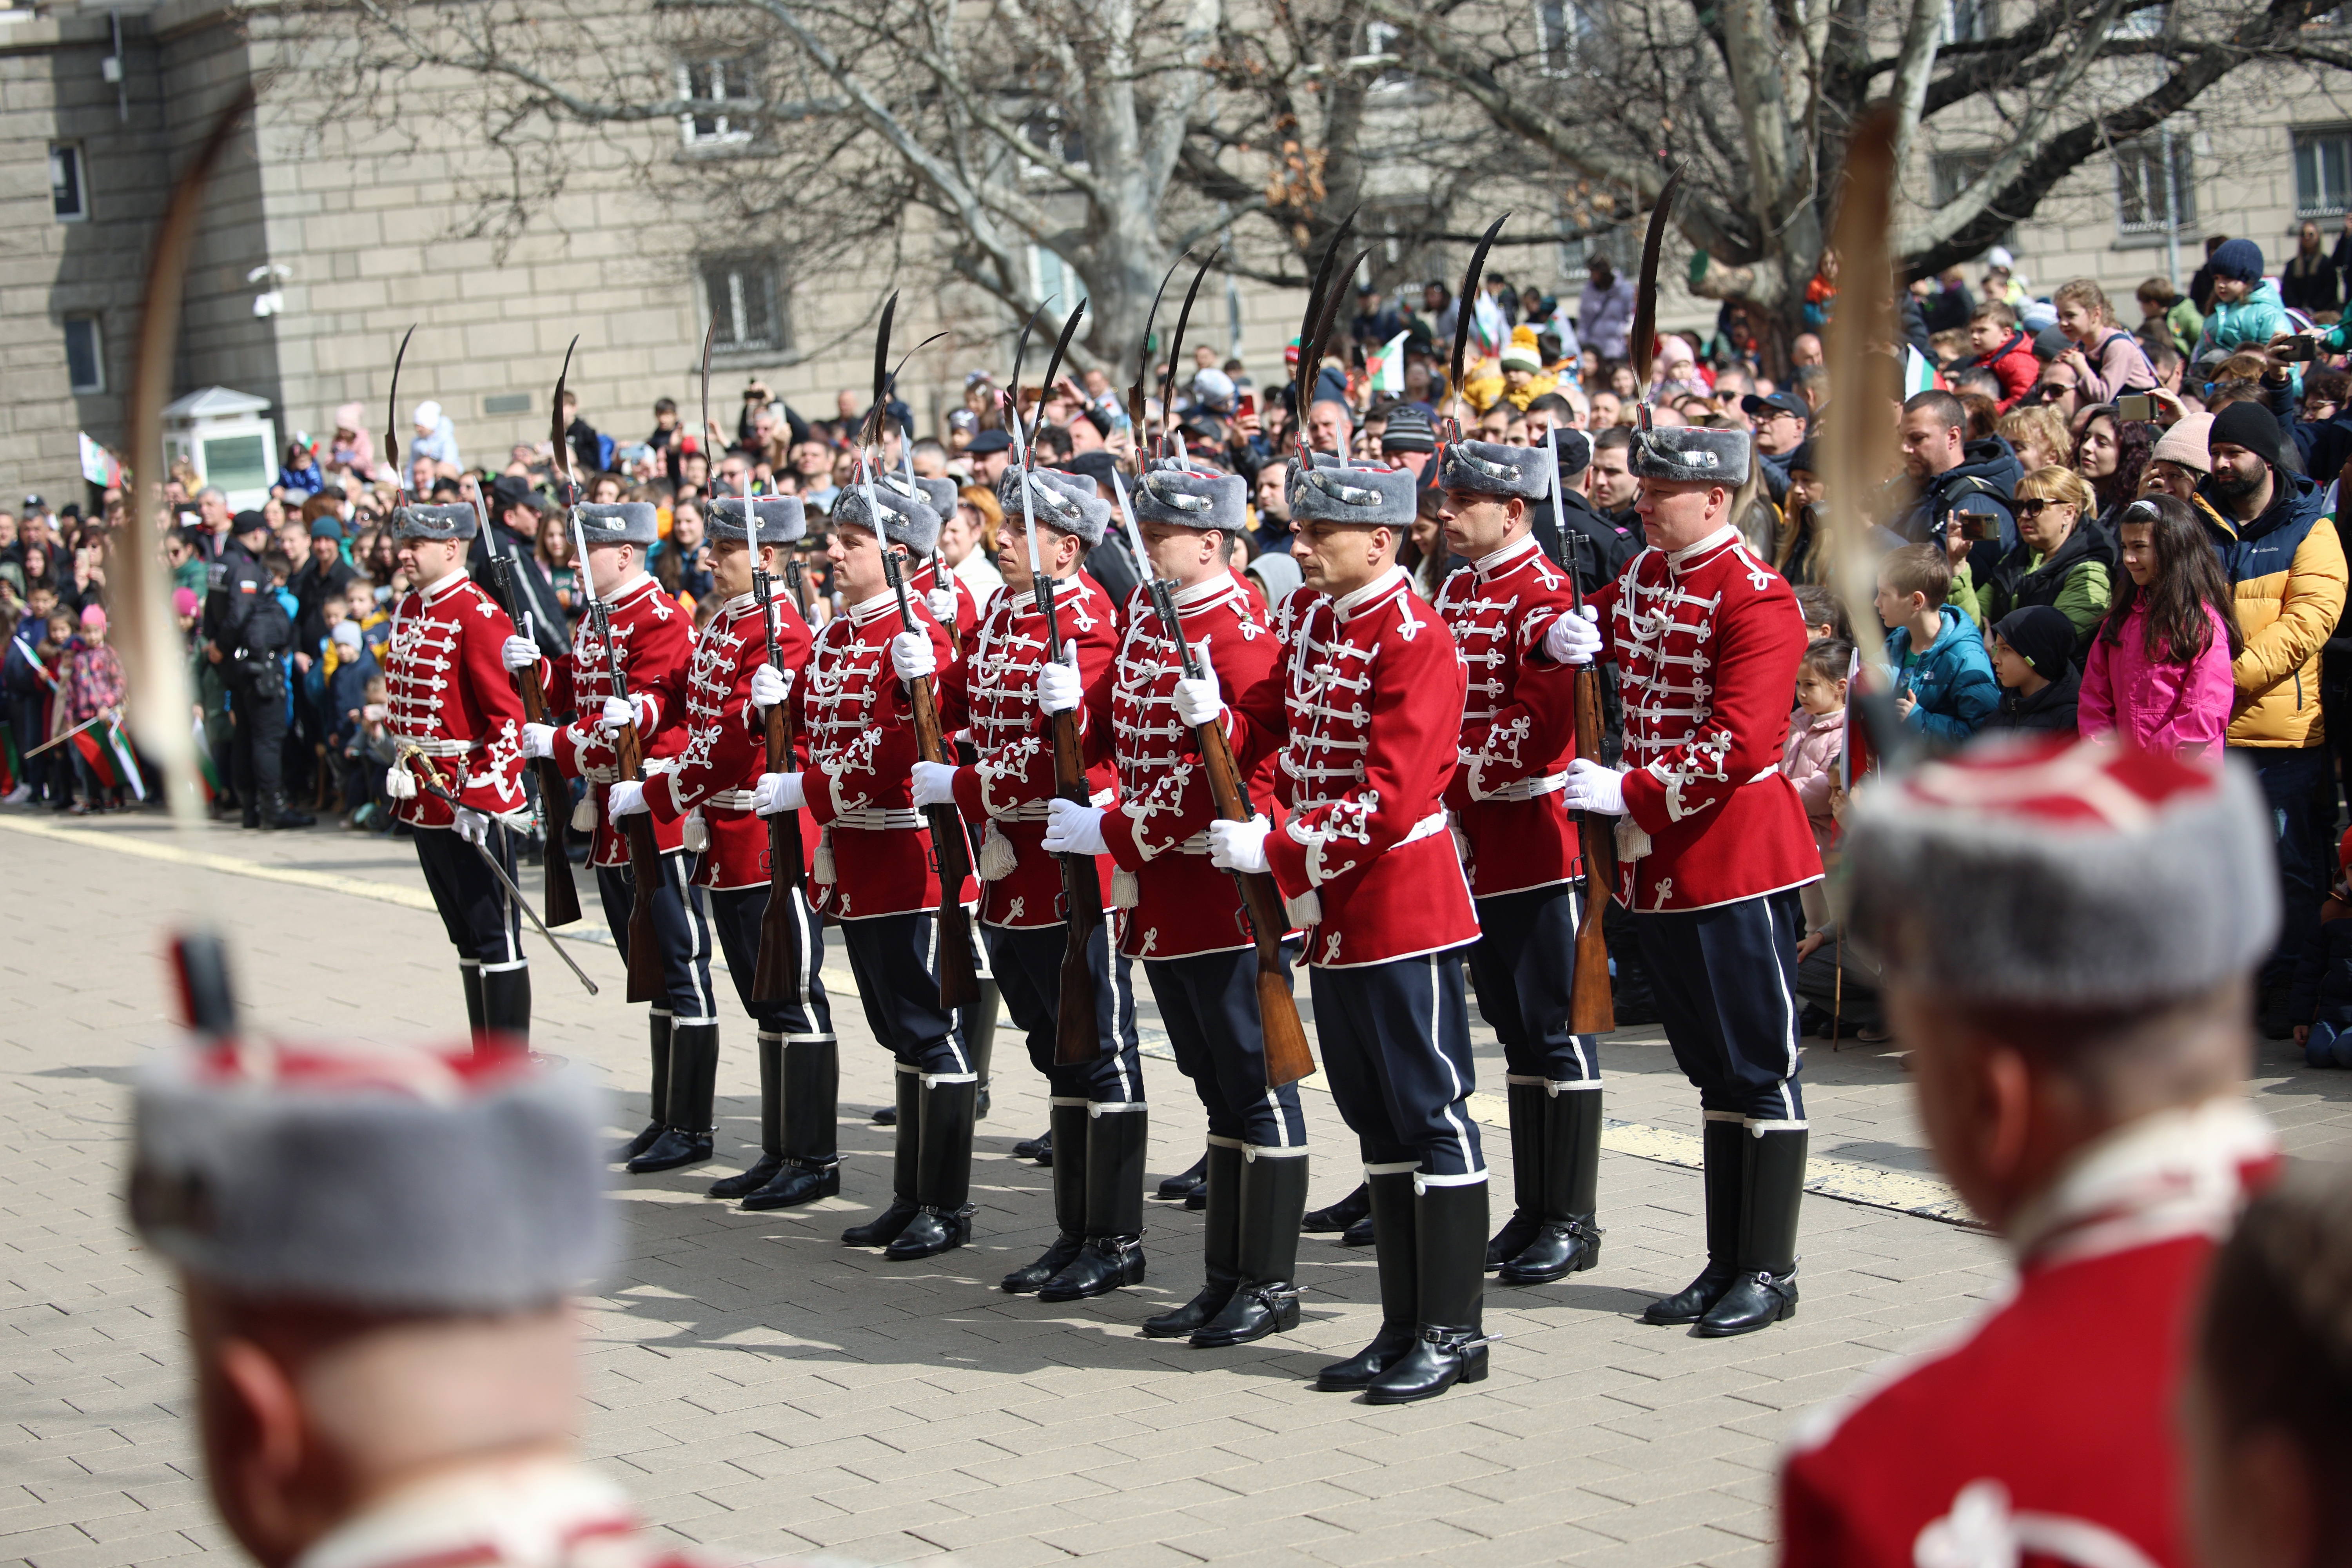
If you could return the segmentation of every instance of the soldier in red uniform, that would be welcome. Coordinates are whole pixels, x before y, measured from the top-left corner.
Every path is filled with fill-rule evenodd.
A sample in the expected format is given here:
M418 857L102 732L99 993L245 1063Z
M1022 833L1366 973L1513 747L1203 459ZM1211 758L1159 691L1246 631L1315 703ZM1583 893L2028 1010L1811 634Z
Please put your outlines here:
M1436 601L1470 669L1458 768L1446 795L1475 894L1481 935L1467 959L1481 1013L1504 1045L1516 1202L1514 1215L1489 1244L1486 1261L1508 1284L1545 1283L1594 1266L1601 1247L1596 1200L1602 1100L1596 1037L1570 1029L1575 936L1582 913L1576 824L1560 804L1575 747L1574 674L1540 655L1540 643L1552 620L1573 608L1570 576L1545 555L1532 531L1534 504L1551 496L1554 475L1546 449L1459 440L1444 447L1437 477L1447 546L1474 563L1445 579Z
M1278 830L1265 817L1209 825L1213 863L1223 868L1270 871L1304 932L1317 1027L1334 1100L1360 1142L1376 1228L1383 1325L1363 1352L1321 1370L1319 1388L1364 1391L1371 1403L1412 1402L1486 1375L1482 1315L1488 1180L1468 1099L1475 1087L1460 952L1478 936L1476 919L1442 802L1458 750L1466 683L1463 660L1437 612L1415 595L1394 556L1415 515L1415 477L1408 470L1318 466L1293 478L1292 514L1305 587L1285 602L1279 679L1242 700L1238 750L1245 754L1282 734L1277 789L1289 811Z
M2267 807L2249 770L2055 740L2026 748L1980 749L1859 791L1847 823L1847 931L1881 968L1890 1019L1910 1050L1920 1119L1941 1173L2011 1250L2018 1277L1971 1325L1886 1368L1800 1426L1781 1475L1782 1560L1795 1568L1940 1568L2025 1562L2187 1568L2199 1558L2185 1537L2179 1426L2182 1387L2205 1274L2245 1194L2275 1170L2276 1139L2243 1092L2252 1043L2251 984L2280 918Z
M940 519L921 499L887 484L863 483L844 489L833 510L829 561L847 607L818 631L797 700L807 763L798 771L761 775L754 811L804 810L824 833L812 868L819 910L839 925L869 1026L897 1061L893 1200L874 1220L844 1231L848 1245L885 1247L894 1261L932 1257L971 1239L970 1173L978 1079L951 1011L939 1005L935 930L942 898L927 823L908 791L917 742L906 682L933 676L951 657L946 632L918 595L908 596L914 630L901 630L899 601L889 586L882 552L891 546L924 555L935 548Z
M1092 797L1104 804L1112 797L1109 686L1118 631L1112 605L1077 569L1084 552L1103 538L1109 511L1088 485L1056 472L1013 468L999 482L1007 520L997 554L1005 581L961 660L944 676L948 725L967 728L976 761L966 765L914 763L911 788L918 805L954 804L967 822L984 825L977 862L982 890L979 914L992 971L1010 1015L1024 1034L1032 1065L1047 1079L1054 1134L1053 1186L1058 1236L1042 1257L1002 1279L1003 1289L1056 1302L1099 1295L1142 1279L1142 1178L1148 1135L1129 959L1114 951L1114 920L1104 921L1087 948L1095 991L1097 1056L1080 1066L1055 1063L1061 967L1069 935L1059 858L1047 838L1048 805L1056 791L1050 721L1055 712L1076 712ZM1066 663L1053 663L1030 561L1024 500L1044 572L1052 579ZM1104 898L1100 861L1088 893Z
M509 619L464 570L467 547L477 530L476 513L467 506L410 506L394 512L394 528L404 568L415 585L395 608L384 661L388 727L403 753L390 769L385 784L399 819L410 823L421 868L450 939L457 949L468 1024L478 1040L489 1034L527 1040L531 1009L528 963L520 945L520 911L474 847L488 850L512 877L517 863L512 832L528 808L523 787L520 700L500 665L499 649L515 630ZM456 800L456 806L418 785L419 768Z
M1197 724L1229 722L1222 691L1256 692L1274 679L1279 651L1226 561L1226 544L1245 524L1246 485L1237 475L1164 467L1141 477L1131 500L1151 572L1171 584L1182 635L1203 669L1201 679L1184 679L1182 653L1169 638L1143 590L1130 596L1111 696L1119 804L1109 810L1054 802L1052 832L1062 841L1104 845L1114 862L1113 903L1121 912L1124 952L1141 962L1182 1073L1192 1081L1208 1116L1202 1288L1188 1303L1145 1321L1143 1333L1212 1348L1248 1342L1297 1325L1296 1256L1308 1174L1304 1121L1295 1084L1269 1089L1256 989L1255 951L1234 879L1210 863L1207 828L1217 816L1194 732Z
M1637 433L1631 457L1647 546L1589 606L1598 620L1559 616L1544 635L1547 658L1578 664L1611 648L1625 699L1625 772L1579 757L1562 795L1566 807L1618 816L1619 900L1632 913L1676 1061L1701 1094L1708 1265L1690 1286L1644 1310L1649 1324L1693 1324L1703 1338L1757 1331L1794 1312L1797 1220L1807 1154L1794 991L1797 900L1782 896L1822 874L1800 797L1778 770L1805 630L1790 585L1746 546L1730 516L1731 500L1749 469L1747 433L1678 427Z
M573 525L585 542L586 570L610 616L612 645L601 640L593 614L579 618L572 654L548 662L545 673L550 710L575 715L568 725L523 725L524 754L553 757L565 776L587 778L592 786L587 809L593 832L591 858L608 924L625 944L635 889L626 840L610 818L610 794L620 779L615 738L622 726L635 721L649 773L667 770L687 745L687 676L693 654L691 618L656 582L643 564L658 534L655 508L642 503L583 504L572 510ZM651 1005L652 1120L619 1153L633 1174L657 1172L707 1160L712 1155L719 1035L709 970L710 941L706 894L693 883L677 819L655 827L663 882L654 892L653 914L662 956L665 994ZM512 636L504 646L507 668L523 668L542 658L534 641ZM615 694L610 675L617 658L629 699Z
M663 830L680 823L682 843L698 856L693 884L703 890L740 1001L757 1023L763 1152L749 1170L712 1184L709 1196L739 1199L751 1211L787 1206L837 1194L837 1044L822 981L822 926L800 885L773 888L766 826L751 812L753 791L765 763L764 708L784 701L809 657L811 636L783 580L782 563L806 529L803 502L786 496L754 500L759 563L772 574L770 600L762 605L753 590L754 556L743 499L715 499L705 517L715 590L727 597L698 638L686 685L686 742L673 768L645 784L616 781L608 796L611 820L646 811ZM772 896L790 900L800 961L799 992L786 1002L762 1004L752 995L763 921ZM768 631L772 617L781 670L769 661Z

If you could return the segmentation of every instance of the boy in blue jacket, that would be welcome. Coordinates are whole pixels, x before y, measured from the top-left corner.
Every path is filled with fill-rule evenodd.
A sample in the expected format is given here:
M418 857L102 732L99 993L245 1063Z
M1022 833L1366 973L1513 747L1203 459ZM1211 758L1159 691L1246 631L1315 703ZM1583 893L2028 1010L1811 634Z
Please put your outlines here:
M1998 709L2001 693L1979 630L1965 612L1945 603L1952 579L1952 564L1940 543L1910 545L1889 552L1880 563L1874 607L1889 628L1886 649L1897 709L1905 722L1942 750L1956 749L1969 741Z

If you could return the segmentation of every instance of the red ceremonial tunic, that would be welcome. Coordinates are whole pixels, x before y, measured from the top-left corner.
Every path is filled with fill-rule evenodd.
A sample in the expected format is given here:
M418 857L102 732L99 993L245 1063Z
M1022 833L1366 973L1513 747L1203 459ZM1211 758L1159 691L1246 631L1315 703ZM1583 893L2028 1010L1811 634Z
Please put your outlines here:
M670 772L646 785L647 809L660 829L677 824L690 812L698 811L710 837L696 868L695 883L715 890L738 890L770 883L768 823L752 813L752 791L765 767L765 723L749 698L752 674L767 661L765 620L753 593L730 598L698 637L687 680L685 742ZM783 666L798 681L809 659L812 634L781 583L772 589L778 650ZM804 865L814 852L815 830L800 812Z
M1790 697L1808 637L1791 588L1727 526L1707 539L1675 553L1648 547L1593 598L1605 642L1619 668L1625 710L1625 817L1620 824L1619 901L1639 912L1698 910L1819 880L1822 864L1801 802L1778 767L1787 737Z
M809 758L803 778L807 814L824 833L823 846L812 866L818 910L836 920L869 919L939 909L940 889L927 819L912 804L909 773L919 754L908 694L891 667L887 645L901 627L898 596L885 592L833 616L815 635L807 668L793 694L801 710L800 738ZM914 626L929 634L941 668L951 661L946 633L915 594L907 600ZM971 898L968 885L959 901Z
M1306 931L1307 962L1332 969L1370 964L1454 948L1475 940L1479 928L1442 802L1458 752L1467 679L1460 655L1435 610L1412 592L1405 571L1393 568L1379 580L1336 601L1302 587L1287 598L1276 622L1285 628L1278 679L1245 703L1235 748L1246 755L1283 733L1276 787L1290 816L1265 841L1270 871Z
M686 684L694 642L690 617L649 574L642 574L608 602L612 635L630 696L646 698L650 708L639 736L650 776L656 762L676 756L686 744ZM630 858L625 835L615 832L606 812L609 786L619 778L614 741L597 728L604 700L613 694L610 654L598 636L593 616L583 614L578 622L572 653L550 662L549 707L575 713L573 722L556 731L553 754L563 774L588 779L595 814L591 863L599 868L624 867ZM681 848L680 821L655 824L656 841L663 854Z
M383 662L387 693L387 726L397 741L415 745L462 805L492 816L523 809L520 699L499 658L504 641L515 632L509 618L471 578L459 571L443 579L429 591L410 591L396 607ZM396 816L417 828L444 828L454 824L453 807L420 788L415 796L397 802Z
M977 862L982 872L980 917L983 924L1018 929L1063 924L1061 864L1042 848L1049 802L1055 794L1050 721L1036 702L1037 672L1047 658L1047 628L1033 593L997 592L962 659L942 671L943 723L966 730L977 761L959 768L955 779L956 804L967 823L987 825ZM1089 793L1097 806L1111 800L1110 685L1117 635L1107 595L1087 579L1076 577L1056 581L1055 611L1065 645L1076 650L1084 700L1078 712ZM1010 847L1012 865L1002 877L985 879L985 873ZM1097 857L1097 880L1107 897L1107 871Z
M1572 584L1529 535L1445 579L1436 601L1468 668L1458 767L1445 797L1467 844L1468 869L1476 896L1483 898L1555 885L1579 874L1577 827L1559 795L1575 752L1574 670L1529 657L1556 616L1572 611Z
M1120 803L1105 816L1102 827L1113 861L1136 878L1138 902L1127 922L1122 948L1130 958L1172 959L1252 946L1234 879L1210 860L1206 827L1217 816L1194 732L1178 719L1171 698L1183 670L1179 650L1165 636L1145 589L1130 599L1117 666L1112 708ZM1252 693L1273 687L1280 658L1277 639L1258 619L1239 579L1228 574L1173 593L1180 623L1195 656L1213 670L1231 710L1249 706ZM1270 798L1271 753L1252 779L1252 760L1236 750L1236 763L1259 810L1276 811Z
M2270 1127L2242 1099L2231 1094L2194 1110L2168 1111L2128 1124L2084 1152L2014 1227L2020 1273L2010 1294L1952 1341L1887 1366L1845 1400L1801 1426L1782 1469L1780 1531L1784 1568L1955 1568L2056 1562L2093 1568L2190 1568L2182 1531L2178 1395L2202 1283L2215 1242L2229 1231L2245 1189L2266 1180L2277 1159Z

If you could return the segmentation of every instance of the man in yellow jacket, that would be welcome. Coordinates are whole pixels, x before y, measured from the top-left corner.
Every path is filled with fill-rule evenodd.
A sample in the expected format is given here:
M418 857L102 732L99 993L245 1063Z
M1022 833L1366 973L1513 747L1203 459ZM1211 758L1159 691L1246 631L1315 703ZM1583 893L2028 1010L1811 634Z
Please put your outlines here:
M2259 403L2243 401L2217 415L2208 436L2211 470L2199 487L2201 509L2231 582L2245 647L2232 667L2237 691L2226 743L2260 775L2276 833L2284 915L2278 944L2262 970L2263 1026L2273 1039L2292 1034L2284 1002L2297 958L2316 933L2318 909L2332 878L2335 791L2320 706L2320 655L2346 607L2347 560L2334 521L2322 510L2319 487L2284 467L2281 432L2272 413Z

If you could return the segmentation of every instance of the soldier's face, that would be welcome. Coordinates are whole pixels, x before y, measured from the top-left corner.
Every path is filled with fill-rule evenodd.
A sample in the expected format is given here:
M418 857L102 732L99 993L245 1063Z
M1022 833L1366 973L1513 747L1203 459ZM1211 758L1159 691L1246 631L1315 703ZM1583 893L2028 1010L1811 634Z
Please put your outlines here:
M637 574L637 549L633 543L593 544L588 549L588 564L592 585L598 595L608 595Z
M1398 530L1312 520L1297 525L1292 552L1307 585L1337 597L1370 584L1393 563L1399 542Z
M1188 587L1225 570L1224 533L1215 531L1199 531L1155 521L1138 524L1154 573Z
M462 567L467 549L463 542L413 539L400 542L397 556L400 563L418 588L430 587Z
M864 528L847 524L834 530L826 554L833 564L846 603L854 605L887 591L888 585L882 561L880 542L876 534Z
M1729 493L1720 486L1696 482L1642 479L1637 510L1648 544L1662 550L1675 551L1695 544L1717 531L1727 512Z
M1502 547L1525 530L1526 504L1517 498L1500 499L1450 489L1444 492L1440 519L1445 541L1454 552L1476 561Z
M730 597L750 591L752 586L752 553L748 544L733 542L716 542L709 546L709 563L715 585L719 593Z

